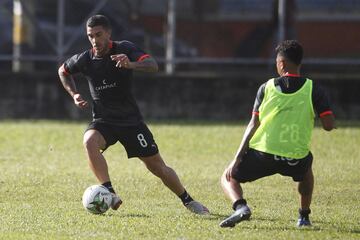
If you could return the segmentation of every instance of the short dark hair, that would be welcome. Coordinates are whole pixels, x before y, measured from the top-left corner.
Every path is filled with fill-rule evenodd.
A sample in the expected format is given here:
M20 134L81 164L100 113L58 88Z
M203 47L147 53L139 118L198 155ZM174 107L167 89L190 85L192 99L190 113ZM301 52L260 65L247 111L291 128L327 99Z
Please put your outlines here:
M286 58L288 60L297 65L300 65L302 61L303 55L303 49L299 42L295 40L285 40L278 45L275 50L277 54L282 56Z
M92 28L96 26L101 26L106 29L109 30L111 29L111 25L109 20L106 16L102 15L95 15L91 17L87 20L86 26Z

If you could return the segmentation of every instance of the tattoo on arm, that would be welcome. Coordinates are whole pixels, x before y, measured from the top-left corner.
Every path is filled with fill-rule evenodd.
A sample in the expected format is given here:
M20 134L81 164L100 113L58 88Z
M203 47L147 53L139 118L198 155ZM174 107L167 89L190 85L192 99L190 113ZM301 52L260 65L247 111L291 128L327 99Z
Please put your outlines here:
M58 73L60 80L62 84L65 89L70 95L72 97L76 94L78 93L75 83L71 75L66 73L65 72L63 66L59 68Z

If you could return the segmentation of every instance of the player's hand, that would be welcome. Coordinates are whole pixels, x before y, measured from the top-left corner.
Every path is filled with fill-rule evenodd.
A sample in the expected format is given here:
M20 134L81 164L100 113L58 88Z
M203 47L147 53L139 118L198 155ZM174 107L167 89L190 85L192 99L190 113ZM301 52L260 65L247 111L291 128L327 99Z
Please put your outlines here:
M134 67L134 63L130 62L130 61L127 55L123 54L115 54L117 55L112 55L110 56L111 60L115 61L116 63L116 67L120 68L133 69Z
M80 94L74 94L73 99L76 106L80 108L86 108L88 106L88 102L84 100Z

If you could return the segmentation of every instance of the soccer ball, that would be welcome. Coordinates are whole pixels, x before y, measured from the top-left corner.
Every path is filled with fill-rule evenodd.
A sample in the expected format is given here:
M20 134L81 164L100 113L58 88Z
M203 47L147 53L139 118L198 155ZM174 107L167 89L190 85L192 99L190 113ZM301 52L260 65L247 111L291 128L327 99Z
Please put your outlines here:
M101 214L106 212L109 208L111 204L112 200L112 196L109 190L105 187L101 185L94 185L89 187L88 187L85 191L82 198L82 202L85 209L91 213L96 214Z

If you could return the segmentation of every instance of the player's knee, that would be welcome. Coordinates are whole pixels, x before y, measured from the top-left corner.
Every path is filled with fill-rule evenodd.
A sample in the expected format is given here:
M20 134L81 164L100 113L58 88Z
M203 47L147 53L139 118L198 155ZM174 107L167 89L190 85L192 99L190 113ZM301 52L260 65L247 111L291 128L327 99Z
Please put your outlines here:
M158 167L157 167L150 165L146 165L147 169L153 174L158 177L161 177L161 172Z
M162 178L168 175L167 173L170 171L169 168L165 165L161 164L159 165L160 164L153 166L152 171L155 175L161 178Z
M145 164L148 170L154 174L155 175L159 177L165 174L167 170L167 167L163 160L157 156L150 156L152 157L140 158Z
M156 176L162 179L165 178L173 173L174 171L169 167L164 164L153 164L155 165L148 166L148 169Z
M106 142L102 135L96 130L89 130L85 132L83 139L83 145L87 151L91 150L95 150L98 151L101 149L105 149L106 147Z
M90 149L98 148L98 146L96 138L95 139L94 135L85 135L83 139L83 145L86 150L92 150Z

